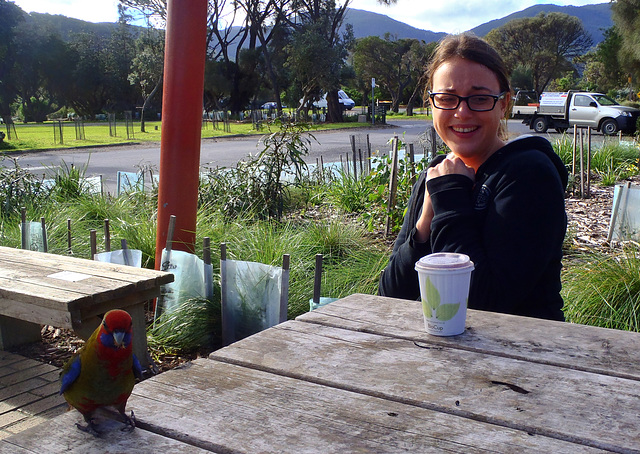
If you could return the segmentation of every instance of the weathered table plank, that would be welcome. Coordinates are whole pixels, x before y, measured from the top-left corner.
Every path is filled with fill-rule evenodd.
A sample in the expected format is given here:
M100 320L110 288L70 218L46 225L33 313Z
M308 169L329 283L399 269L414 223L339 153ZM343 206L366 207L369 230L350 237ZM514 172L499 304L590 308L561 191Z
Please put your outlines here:
M482 353L443 346L416 343L410 340L372 334L295 321L289 321L211 354L209 358L325 385L515 429L618 452L640 452L640 388L637 381Z
M138 428L130 432L121 432L122 424L115 421L104 421L100 427L105 431L99 438L76 429L75 424L82 419L77 412L70 412L0 441L0 453L12 454L41 453L45 452L49 454L66 453L86 454L91 453L112 454L121 453L133 454L164 453L199 453L211 452L173 439L155 434Z
M144 303L160 295L160 285L174 281L174 276L169 273L19 249L0 247L0 348L7 348L38 339L40 335L39 325L43 324L72 329L82 338L87 339L99 324L103 313L119 307L129 312L133 320L134 351L143 365L147 363Z
M468 310L467 327L465 334L451 337L438 337L425 333L421 302L387 298L369 295L355 294L298 317L299 321L313 323L410 340L435 346L441 346L493 354L502 356L632 379L640 381L640 365L638 361L638 351L640 347L640 334L636 333L561 322L519 317L491 312Z
M591 448L423 408L413 405L276 375L207 359L195 360L188 368L166 372L137 385L129 402L138 419L139 426L157 433L169 435L207 449L224 446L230 452L287 452L296 454L326 452L442 453L529 452L599 452Z
M50 269L54 272L62 270L73 271L81 273L86 273L86 266L81 263L85 260L76 257L52 254L47 254L47 258L46 263L43 263L42 256L43 253L0 246L0 261L7 263L12 262L19 265L26 264L30 264ZM145 288L171 282L170 278L167 277L170 273L162 273L144 268L131 267L103 262L89 260L96 265L92 271L93 275L110 279L134 283L138 289L141 285ZM146 279L141 283L141 277Z

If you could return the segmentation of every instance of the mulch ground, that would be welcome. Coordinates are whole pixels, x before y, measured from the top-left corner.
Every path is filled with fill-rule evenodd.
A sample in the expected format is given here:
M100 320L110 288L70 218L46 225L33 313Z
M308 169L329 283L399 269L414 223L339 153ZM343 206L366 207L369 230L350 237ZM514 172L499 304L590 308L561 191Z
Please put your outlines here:
M600 187L595 180L591 185L589 198L582 198L570 195L565 201L569 224L568 230L572 239L572 250L578 252L596 252L606 253L611 250L607 240L613 200L613 187ZM49 364L60 367L85 343L70 331L46 326L42 330L42 342L31 344L13 350L14 353ZM204 356L209 352L196 352L185 354L179 354L152 350L151 354L156 364L158 373L171 369L185 362ZM635 178L635 182L639 182L640 178Z

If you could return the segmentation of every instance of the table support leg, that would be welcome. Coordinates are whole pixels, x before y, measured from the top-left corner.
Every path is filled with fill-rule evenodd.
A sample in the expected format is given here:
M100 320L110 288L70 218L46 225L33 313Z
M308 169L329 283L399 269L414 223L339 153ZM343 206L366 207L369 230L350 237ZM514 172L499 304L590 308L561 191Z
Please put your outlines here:
M147 355L147 348L146 325L144 303L128 306L126 309L132 317L133 343L133 350L143 369L147 369L149 367L149 363Z
M41 325L16 319L14 318L0 315L0 350L6 350L23 344L41 341Z

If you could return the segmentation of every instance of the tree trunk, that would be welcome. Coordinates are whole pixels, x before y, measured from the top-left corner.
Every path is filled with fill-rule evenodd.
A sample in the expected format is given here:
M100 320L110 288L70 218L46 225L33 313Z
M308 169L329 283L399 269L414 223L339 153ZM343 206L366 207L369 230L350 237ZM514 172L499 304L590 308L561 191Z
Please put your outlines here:
M332 123L336 123L343 122L342 107L339 102L338 94L338 90L330 90L327 95L327 122Z
M147 108L155 94L158 90L162 82L162 77L160 77L155 86L149 95L144 100L143 105L141 111L141 132L146 132L145 125L145 117L144 119L145 109Z

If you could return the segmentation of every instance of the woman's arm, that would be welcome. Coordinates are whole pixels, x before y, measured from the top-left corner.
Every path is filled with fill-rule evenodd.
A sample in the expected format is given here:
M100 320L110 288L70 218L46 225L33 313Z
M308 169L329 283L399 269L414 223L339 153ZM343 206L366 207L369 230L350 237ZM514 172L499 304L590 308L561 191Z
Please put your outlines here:
M418 221L430 228L430 219L433 214L430 205L430 199L425 199L425 176L424 171L414 185L402 226L397 238L388 264L380 277L378 293L383 296L415 300L420 296L417 274L414 268L416 262L422 257L430 253L429 232L419 231L417 227Z
M475 266L469 303L472 308L509 313L521 313L530 309L519 307L534 303L536 292L543 291L540 286L550 285L549 281L555 271L549 271L554 261L559 263L566 226L566 217L564 209L564 191L557 172L549 159L536 151L526 154L520 153L486 186L491 195L484 214L475 209L471 184L460 175L446 175L429 181L428 186L435 212L432 223L431 244L434 251L460 252L469 255Z

